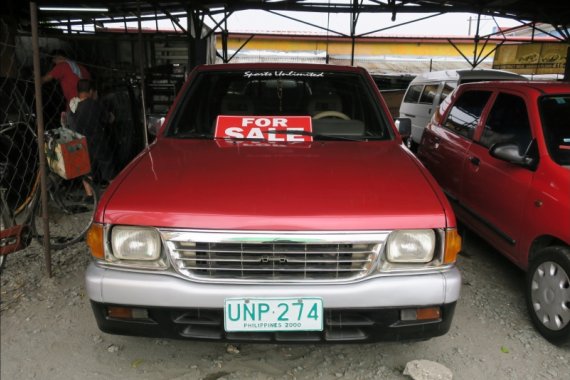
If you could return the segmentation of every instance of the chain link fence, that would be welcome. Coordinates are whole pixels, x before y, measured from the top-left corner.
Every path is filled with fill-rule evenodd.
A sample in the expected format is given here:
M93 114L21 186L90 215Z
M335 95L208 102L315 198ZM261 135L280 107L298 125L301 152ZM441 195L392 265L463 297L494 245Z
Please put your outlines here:
M13 212L19 212L28 197L33 190L36 182L39 165L38 160L38 151L35 132L35 115L33 74L32 69L21 64L16 56L16 50L15 39L7 40L8 34L2 33L4 40L0 41L0 54L2 58L2 75L0 79L0 188L4 191L4 195L8 205ZM2 25L2 31L6 26Z
M145 141L139 76L134 63L136 56L133 41L117 42L109 38L94 38L87 36L54 35L53 30L49 36L41 33L39 37L44 126L46 131L53 131L62 126L80 131L86 137L91 165L90 177L102 190L144 147ZM39 159L33 67L33 54L31 38L27 33L15 33L4 20L0 20L0 65L0 188L2 192L2 214L9 214L17 224L34 224L34 197L39 191ZM83 77L89 78L98 95L88 102L83 99L83 95L69 102L77 93L69 94L69 87L64 93L65 81L54 69L60 55L65 57L65 64L73 72L79 67ZM66 185L57 187L58 197L77 198L87 191L79 178L66 181ZM74 224L72 212L66 209L67 218L58 218L58 223ZM104 160L110 168L105 176L95 170ZM67 230L58 228L55 234ZM97 105L87 108L89 102ZM55 198L51 193L50 202Z

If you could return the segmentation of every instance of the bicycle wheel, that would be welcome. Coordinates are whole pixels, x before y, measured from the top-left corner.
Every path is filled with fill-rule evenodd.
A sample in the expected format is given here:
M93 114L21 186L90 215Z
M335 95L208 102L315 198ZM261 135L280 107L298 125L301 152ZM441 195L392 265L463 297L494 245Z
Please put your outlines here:
M85 176L71 180L64 180L51 173L48 178L48 190L49 194L48 207L48 215L50 242L52 248L59 249L69 246L83 239L93 220L94 213L98 202L98 192L91 180ZM41 201L39 200L36 204L32 218L32 225L34 236L43 245L43 222ZM87 192L91 192L92 196L87 196Z

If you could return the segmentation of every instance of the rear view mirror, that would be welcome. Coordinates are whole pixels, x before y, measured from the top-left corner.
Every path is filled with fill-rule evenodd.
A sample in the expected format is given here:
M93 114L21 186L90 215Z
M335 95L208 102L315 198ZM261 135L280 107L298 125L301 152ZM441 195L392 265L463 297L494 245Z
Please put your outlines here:
M410 118L396 118L395 120L395 124L402 138L408 138L411 134L412 123Z

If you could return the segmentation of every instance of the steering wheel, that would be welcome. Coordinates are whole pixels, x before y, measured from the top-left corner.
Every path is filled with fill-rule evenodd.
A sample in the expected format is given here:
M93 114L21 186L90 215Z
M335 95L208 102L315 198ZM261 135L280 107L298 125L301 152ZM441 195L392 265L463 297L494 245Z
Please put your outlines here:
M330 117L337 118L344 120L351 120L349 116L341 112L337 111L330 110L328 111L324 111L320 112L313 116L313 120L317 120Z

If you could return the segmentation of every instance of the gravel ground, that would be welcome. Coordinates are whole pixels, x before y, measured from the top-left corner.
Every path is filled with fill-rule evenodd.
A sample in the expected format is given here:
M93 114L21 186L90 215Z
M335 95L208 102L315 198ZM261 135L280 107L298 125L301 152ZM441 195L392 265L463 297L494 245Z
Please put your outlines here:
M89 261L87 249L81 244L53 253L54 277L46 278L42 249L36 245L8 257L7 265L0 276L1 292L1 358L1 379L207 379L410 379L402 373L407 363L413 360L427 360L439 363L451 370L454 379L570 379L570 347L560 348L547 343L532 327L525 308L523 288L524 274L473 234L469 232L465 244L465 253L460 256L458 264L463 274L464 285L450 332L445 336L422 342L336 345L275 345L243 344L236 346L226 344L116 336L103 333L98 330L85 293L82 274Z

